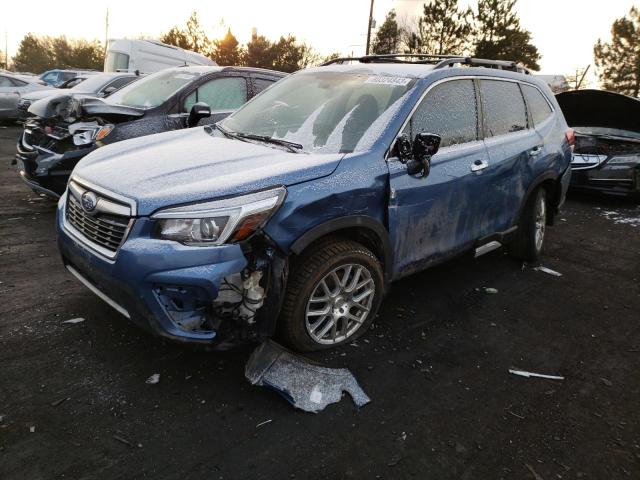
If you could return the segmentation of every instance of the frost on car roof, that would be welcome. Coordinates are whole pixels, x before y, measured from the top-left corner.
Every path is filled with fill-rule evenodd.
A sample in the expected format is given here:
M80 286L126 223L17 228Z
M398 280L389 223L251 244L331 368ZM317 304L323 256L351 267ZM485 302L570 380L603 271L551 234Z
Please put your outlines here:
M361 63L356 63L352 64L334 64L325 66L309 68L304 70L306 72L330 72L353 73L361 73L365 74L417 78L422 78L430 74L434 70L433 65L419 64L404 64L382 63L378 64L372 63L365 64Z

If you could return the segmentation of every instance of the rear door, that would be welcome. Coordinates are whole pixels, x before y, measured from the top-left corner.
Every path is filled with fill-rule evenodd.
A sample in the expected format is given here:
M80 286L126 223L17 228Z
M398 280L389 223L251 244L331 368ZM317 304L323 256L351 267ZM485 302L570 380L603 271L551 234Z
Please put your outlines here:
M496 79L479 79L485 143L489 156L489 165L486 170L486 175L492 179L487 186L487 194L491 201L486 210L488 228L483 231L484 236L507 230L517 223L517 216L533 174L533 165L542 150L542 139L531 125L519 83L515 81Z
M0 76L0 118L13 118L17 116L17 105L20 97L19 88L11 78L1 75Z
M406 166L393 156L387 160L390 175L389 228L395 260L394 277L404 276L450 256L471 246L480 233L479 218L486 198L484 178L472 171L472 165L488 162L487 152L479 132L479 114L475 84L472 79L458 79L454 78L435 85L429 90L412 115L402 131L413 139L418 132L436 133L442 137L441 148L432 158L430 175L423 178L408 175Z

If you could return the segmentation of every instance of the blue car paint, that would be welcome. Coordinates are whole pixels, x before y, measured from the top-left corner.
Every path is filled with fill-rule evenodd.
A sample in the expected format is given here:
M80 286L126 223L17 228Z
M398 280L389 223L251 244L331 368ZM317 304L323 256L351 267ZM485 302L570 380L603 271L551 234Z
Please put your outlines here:
M58 246L65 264L75 269L102 292L128 312L132 321L141 327L161 335L178 340L209 343L216 338L216 332L185 332L177 326L154 290L158 286L176 285L192 287L202 293L202 300L216 299L222 278L244 269L247 262L238 244L215 247L191 248L175 242L151 238L155 222L146 217L136 219L126 241L119 250L116 259L112 261L90 251L64 227L65 196L59 201L57 220Z
M558 182L563 199L568 180L571 152L563 134L567 127L553 96L546 93L556 112L545 125L506 137L484 140L460 147L442 148L432 159L431 175L422 179L409 176L403 164L389 156L389 149L410 113L430 85L447 77L496 77L513 78L546 88L534 78L496 70L451 68L430 72L416 82L397 112L368 151L343 155L294 154L262 146L216 137L199 128L128 140L96 151L81 162L75 172L80 182L85 179L135 200L139 216L113 262L100 257L72 237L64 227L64 195L58 210L59 245L64 261L79 269L90 281L130 312L133 320L162 335L183 341L213 341L217 332L197 333L184 331L177 327L153 290L156 285L186 285L200 288L206 301L215 301L222 279L245 268L248 260L239 245L195 248L153 238L151 214L161 208L250 192L278 185L287 186L287 199L262 230L285 258L292 253L292 246L307 234L342 217L359 216L377 225L389 236L380 240L391 245L388 279L393 280L449 258L471 248L482 237L514 227L525 197L535 183L544 178ZM491 165L482 172L472 172L469 165L480 158ZM543 145L543 152L532 160L527 152L539 142ZM191 158L184 162L185 150Z

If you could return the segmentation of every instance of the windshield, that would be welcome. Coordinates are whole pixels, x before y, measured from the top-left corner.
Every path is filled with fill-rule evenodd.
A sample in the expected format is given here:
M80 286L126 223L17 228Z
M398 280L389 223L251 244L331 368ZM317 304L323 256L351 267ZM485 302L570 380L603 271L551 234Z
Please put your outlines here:
M377 139L391 118L398 110L404 96L415 84L415 80L410 78L373 75L362 73L318 72L297 73L278 82L222 122L221 126L228 131L246 134L266 136L302 145L304 152L343 153L365 150Z
M198 77L199 74L176 70L172 69L158 72L141 79L120 89L112 94L106 101L109 103L132 107L149 109L161 105L175 93Z
M106 76L98 75L93 75L81 80L80 83L74 86L68 90L76 93L80 92L87 93L97 93L107 82L112 81L114 77L110 75Z

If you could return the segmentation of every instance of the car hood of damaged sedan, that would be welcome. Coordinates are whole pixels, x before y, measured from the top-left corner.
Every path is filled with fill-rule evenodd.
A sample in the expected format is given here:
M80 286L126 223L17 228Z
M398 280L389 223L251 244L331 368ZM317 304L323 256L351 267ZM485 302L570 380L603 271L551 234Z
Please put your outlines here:
M599 90L576 90L557 94L556 98L570 127L595 127L636 132L640 132L640 100L621 94Z
M282 185L291 185L330 175L338 165L344 154L320 154L292 153L279 147L214 136L208 126L189 129L162 133L119 142L97 149L80 161L74 170L72 178L81 183L123 196L135 201L138 215L144 216L166 207L242 194Z

